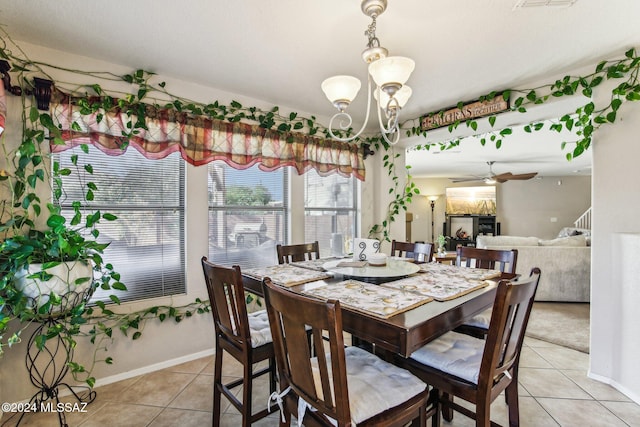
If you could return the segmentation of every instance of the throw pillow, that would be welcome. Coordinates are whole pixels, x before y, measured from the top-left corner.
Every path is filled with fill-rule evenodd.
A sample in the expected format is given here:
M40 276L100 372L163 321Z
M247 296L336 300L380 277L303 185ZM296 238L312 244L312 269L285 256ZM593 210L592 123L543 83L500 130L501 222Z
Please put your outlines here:
M591 230L589 229L570 227L566 227L562 228L557 236L558 238L562 237L566 237L580 234L589 237L591 233Z
M540 240L539 243L540 246L552 246L575 247L582 247L587 246L587 241L584 235L577 235L575 236L563 237L550 240Z

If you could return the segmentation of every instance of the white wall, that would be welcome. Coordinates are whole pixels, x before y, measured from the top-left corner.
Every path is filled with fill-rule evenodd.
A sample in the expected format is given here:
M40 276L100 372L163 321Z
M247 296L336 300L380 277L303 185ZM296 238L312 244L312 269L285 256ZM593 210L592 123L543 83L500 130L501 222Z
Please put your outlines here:
M546 177L524 181L511 181L498 185L497 217L501 224L501 231L502 235L535 236L544 239L555 238L562 227L573 226L573 222L591 206L591 176L573 177Z
M587 176L575 176L573 177L547 177L522 181L511 181L496 185L497 212L496 217L501 226L501 235L534 236L543 239L555 238L562 227L573 226L573 222L591 206L591 178ZM445 219L445 189L449 187L458 187L470 185L463 183L453 183L447 179L436 179L416 178L415 182L424 197L417 198L409 209L414 215L412 240L420 240L431 241L431 212L430 203L426 196L431 195L440 195L434 206L434 220L435 237L442 233L442 226ZM553 217L556 221L552 222Z
M411 241L419 241L432 242L431 233L431 219L432 221L430 201L426 197L432 195L437 195L440 197L435 201L434 208L434 231L434 237L437 241L437 236L443 233L442 225L445 220L445 207L446 205L445 190L447 186L451 186L449 179L436 179L414 178L414 182L420 191L420 196L414 199L409 207L409 211L413 213L412 232Z
M640 102L622 106L615 125L603 127L595 133L593 145L593 205L591 323L591 347L590 376L610 383L640 404L640 366L637 353L631 350L639 341L640 321L637 310L640 305L640 276L630 274L638 271L637 267L640 254L637 241L629 244L629 236L640 232L640 223L638 216L640 201L638 186L640 171L638 164L640 157ZM598 105L609 102L611 85L608 89L602 88L595 93Z
M393 181L383 164L383 156L388 153L390 157L398 155L395 160L398 185L398 189L403 189L406 182L405 157L405 149L398 147L393 147L391 152L382 152L367 158L365 163L366 171L366 180L362 185L360 235L364 237L368 236L369 231L374 224L381 224L386 218L390 203L395 198L389 193L389 189L393 187ZM405 211L401 210L390 227L390 235L397 240L403 241L406 235L405 224ZM390 250L390 242L382 242L381 251L388 254ZM383 240L383 234L373 237Z

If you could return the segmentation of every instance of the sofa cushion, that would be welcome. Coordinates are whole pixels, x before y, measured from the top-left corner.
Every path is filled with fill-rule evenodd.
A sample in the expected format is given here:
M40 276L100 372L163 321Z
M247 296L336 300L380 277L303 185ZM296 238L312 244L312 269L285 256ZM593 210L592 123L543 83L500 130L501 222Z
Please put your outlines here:
M587 238L583 235L572 235L574 236L562 237L558 238L549 240L540 240L539 242L540 246L552 246L575 247L582 247L587 246Z
M476 245L478 248L485 249L491 246L511 247L522 246L538 246L539 239L536 237L531 237L509 236L506 235L502 236L478 236L476 241Z

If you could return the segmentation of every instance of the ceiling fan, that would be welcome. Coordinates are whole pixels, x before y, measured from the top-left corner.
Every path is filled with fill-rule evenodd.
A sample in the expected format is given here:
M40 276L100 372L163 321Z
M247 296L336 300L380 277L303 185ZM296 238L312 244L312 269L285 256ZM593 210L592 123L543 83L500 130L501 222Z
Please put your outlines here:
M465 178L449 178L453 182L461 182L478 181L482 181L486 184L490 184L501 183L511 180L527 180L532 178L536 176L537 172L528 173L520 174L512 174L511 172L507 172L499 174L495 174L492 169L492 165L496 162L492 161L488 161L489 171L488 175L484 176L480 176Z

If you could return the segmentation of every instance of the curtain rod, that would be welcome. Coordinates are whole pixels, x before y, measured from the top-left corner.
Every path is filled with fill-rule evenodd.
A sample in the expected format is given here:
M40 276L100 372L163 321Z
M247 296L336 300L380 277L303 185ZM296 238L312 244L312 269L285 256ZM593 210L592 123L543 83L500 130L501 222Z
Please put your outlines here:
M24 92L28 95L33 95L36 99L38 110L48 110L52 91L53 81L36 77L34 77L33 89L24 89ZM9 73L11 67L7 60L0 60L0 76L4 84L5 90L15 96L22 96L23 89L19 86L11 84L11 77Z

